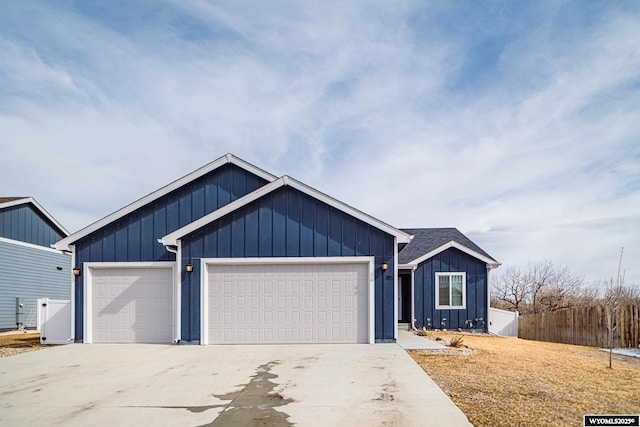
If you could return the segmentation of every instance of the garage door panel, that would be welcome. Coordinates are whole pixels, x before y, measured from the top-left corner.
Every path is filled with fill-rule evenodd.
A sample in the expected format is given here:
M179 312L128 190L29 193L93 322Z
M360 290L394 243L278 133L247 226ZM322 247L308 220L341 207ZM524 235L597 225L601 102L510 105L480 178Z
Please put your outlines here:
M210 343L311 343L368 342L368 264L362 263L347 264L260 264L212 265L208 274L209 308L208 330ZM232 311L234 315L230 324L226 314ZM229 302L220 306L220 297Z
M173 301L172 297L173 285L173 270L169 268L92 268L91 280L92 292L92 302L91 307L93 342L134 342L167 343L172 341Z

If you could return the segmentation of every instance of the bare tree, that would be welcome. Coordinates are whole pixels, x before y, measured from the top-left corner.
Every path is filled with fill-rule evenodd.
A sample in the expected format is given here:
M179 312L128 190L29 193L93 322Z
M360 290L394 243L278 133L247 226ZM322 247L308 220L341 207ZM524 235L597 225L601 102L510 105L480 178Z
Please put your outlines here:
M549 264L545 265L544 276L545 285L540 290L537 296L538 301L534 301L535 306L541 311L553 311L578 305L584 292L584 277L572 272L566 267L556 268Z
M521 311L527 302L528 289L522 272L514 267L508 267L502 275L493 284L492 300L495 302L495 307L513 311Z
M553 283L556 269L550 261L546 261L535 264L529 264L527 273L526 274L527 287L529 288L530 302L533 313L537 313L542 311L541 302L542 298L550 289Z
M536 313L544 311L552 311L578 304L584 291L583 276L573 273L566 267L557 267L550 261L545 261L534 264L528 264L526 270L510 267L494 281L493 286L492 299L499 308L519 311L523 313Z
M624 286L623 281L621 278L621 269L624 247L621 248L616 281L615 280L615 285L612 277L605 291L604 300L605 311L608 334L609 360L609 368L612 368L613 333L618 328L619 314L621 305L629 302L633 295L630 295L631 289Z
M609 368L612 368L613 334L617 328L618 317L619 315L619 310L622 300L624 291L619 284L614 285L612 278L610 284L605 291L605 295L603 300L604 304L606 320L606 325L608 333L609 361Z
M574 300L573 304L576 306L593 306L597 305L601 303L600 297L601 293L601 286L597 285L592 285L590 286L584 286L579 290L578 294L574 296Z

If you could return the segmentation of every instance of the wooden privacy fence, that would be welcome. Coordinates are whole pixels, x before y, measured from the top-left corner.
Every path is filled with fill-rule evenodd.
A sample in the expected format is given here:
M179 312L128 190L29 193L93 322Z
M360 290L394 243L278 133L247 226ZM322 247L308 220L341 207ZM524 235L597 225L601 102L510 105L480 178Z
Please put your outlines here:
M604 306L592 306L590 307L578 307L549 312L522 315L519 317L518 336L525 339L608 348L608 333L606 312ZM617 326L613 333L613 348L637 348L640 344L640 305L625 305L618 308L616 319Z

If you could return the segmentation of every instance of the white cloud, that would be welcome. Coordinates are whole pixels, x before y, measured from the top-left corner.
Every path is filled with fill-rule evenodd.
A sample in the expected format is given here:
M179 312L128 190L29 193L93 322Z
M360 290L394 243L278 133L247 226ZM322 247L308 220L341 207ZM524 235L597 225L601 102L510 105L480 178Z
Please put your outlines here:
M640 214L639 146L634 140L640 132L639 80L640 56L634 42L638 39L637 12L609 10L586 23L569 22L564 8L539 9L530 17L512 10L461 12L456 6L424 3L214 3L196 1L169 3L173 15L159 22L145 21L127 33L78 11L31 4L29 16L38 32L0 32L0 95L0 128L6 136L0 143L10 165L0 171L0 193L34 196L73 231L229 151L275 174L288 174L397 226L458 226L504 264L524 264L546 258L595 277L611 274L611 266L596 261L615 256L621 245L628 254L628 280L640 281L638 218ZM472 54L487 40L498 40L499 52L488 59L479 54L482 79L474 80ZM200 39L175 28L206 27Z

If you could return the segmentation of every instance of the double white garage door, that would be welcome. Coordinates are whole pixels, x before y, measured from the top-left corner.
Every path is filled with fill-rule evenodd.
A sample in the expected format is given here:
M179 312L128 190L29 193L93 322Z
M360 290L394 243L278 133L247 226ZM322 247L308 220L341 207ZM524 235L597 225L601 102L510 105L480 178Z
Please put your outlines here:
M213 263L207 265L202 288L202 343L209 344L329 343L365 343L370 341L369 263L296 263L225 264ZM97 268L91 268L90 323L91 332L85 334L90 342L172 342L174 317L173 268Z
M207 326L206 335L210 344L281 343L368 343L368 316L369 312L368 285L368 264L296 264L214 265L208 266L208 293L205 297L208 305L203 308L208 317L203 323Z

